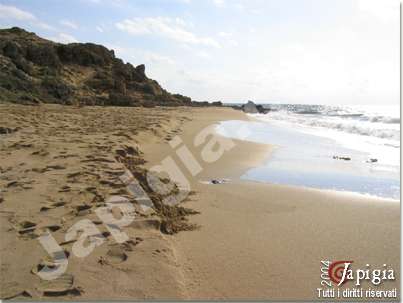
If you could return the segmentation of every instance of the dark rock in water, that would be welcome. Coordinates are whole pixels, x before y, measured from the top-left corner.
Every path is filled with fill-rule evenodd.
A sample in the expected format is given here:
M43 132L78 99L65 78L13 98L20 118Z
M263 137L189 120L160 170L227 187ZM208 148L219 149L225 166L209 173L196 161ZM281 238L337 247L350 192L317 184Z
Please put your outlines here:
M262 105L258 104L260 105L256 105L256 107L259 113L266 114L270 111L270 109L262 107L264 106Z
M260 113L265 114L269 112L270 110L265 108L261 105L257 105L253 102L252 101L248 101L246 104L242 105L241 109L246 113Z
M374 158L371 158L365 162L370 163L374 163L378 162L378 159Z
M340 156L333 156L333 159L340 160L350 161L352 159L350 157Z

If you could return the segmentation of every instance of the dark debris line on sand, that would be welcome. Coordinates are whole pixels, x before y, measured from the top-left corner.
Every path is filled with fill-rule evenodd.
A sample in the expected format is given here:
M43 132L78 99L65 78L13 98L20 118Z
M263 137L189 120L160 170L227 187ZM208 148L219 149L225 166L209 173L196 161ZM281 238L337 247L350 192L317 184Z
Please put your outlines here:
M133 153L131 147L125 147L127 148L117 150L117 160L122 163L133 175L139 182L143 189L147 192L155 207L156 213L161 219L160 232L167 234L173 234L182 231L188 230L193 230L199 226L188 222L187 216L197 214L198 212L188 208L185 208L179 205L175 205L173 206L162 203L164 196L153 191L149 185L146 176L149 171L139 166L138 164L143 164L143 159L138 156L140 152ZM170 194L177 194L179 189L176 184L172 184L174 188ZM169 179L165 179L161 176L158 177L168 183L172 182Z

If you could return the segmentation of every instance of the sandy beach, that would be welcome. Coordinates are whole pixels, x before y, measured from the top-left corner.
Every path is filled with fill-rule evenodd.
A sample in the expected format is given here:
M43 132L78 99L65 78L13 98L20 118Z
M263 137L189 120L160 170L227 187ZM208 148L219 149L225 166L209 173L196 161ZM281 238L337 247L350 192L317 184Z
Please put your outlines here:
M243 181L238 178L248 168L269 160L271 147L249 142L235 140L236 146L212 166L206 165L200 176L192 179L192 187L198 195L187 205L200 212L193 220L203 227L190 233L180 233L173 238L174 245L177 249L180 262L183 266L187 299L232 299L313 300L318 299L316 290L320 285L320 261L325 260L352 260L358 265L372 264L381 267L386 263L398 273L400 269L399 243L400 235L400 205L398 201L366 197L362 195ZM248 119L243 113L225 110L201 110L194 120L188 122L181 137L191 147L192 137L202 128L218 120L237 119L241 120ZM198 181L215 178L230 178L231 182L217 185L205 184ZM399 288L400 282L398 277L394 282L386 282L385 289ZM158 154L151 151L146 154L151 163L159 160ZM201 152L196 149L192 149L194 156Z
M244 113L228 108L157 107L152 109L115 107L67 107L58 105L25 106L0 105L0 126L7 128L9 133L2 136L0 149L1 187L0 219L1 237L1 298L33 299L48 298L89 300L94 299L229 299L318 300L316 288L320 287L320 268L322 260L352 260L356 266L378 268L385 264L396 272L396 280L385 282L376 289L400 289L400 203L395 201L337 192L243 181L239 178L246 170L269 160L272 146L236 140L230 150L225 150L216 162L206 163L202 152L212 135L198 145L195 140L202 130L223 120L248 120ZM178 214L169 215L160 210L150 214L141 211L135 199L129 197L135 208L135 220L123 229L130 239L122 244L117 243L94 212L108 197L119 194L129 196L119 177L123 173L125 165L130 164L137 175L159 163L170 156L189 181L191 192L180 205L191 211L174 209ZM36 273L47 257L37 238L49 228L57 242L69 255L66 273L73 281L43 282ZM105 241L83 259L72 254L74 242L65 243L65 234L76 222L86 218L97 226ZM193 175L178 157L179 146L186 146L201 167ZM168 143L177 136L182 142L174 147ZM208 184L211 179L228 180L222 184ZM179 230L170 234L173 226Z

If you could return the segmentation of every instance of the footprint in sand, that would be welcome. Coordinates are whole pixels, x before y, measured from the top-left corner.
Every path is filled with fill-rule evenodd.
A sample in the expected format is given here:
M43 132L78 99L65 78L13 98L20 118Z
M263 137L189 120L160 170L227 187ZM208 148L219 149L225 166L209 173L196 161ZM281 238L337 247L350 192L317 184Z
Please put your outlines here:
M0 288L0 299L5 300L13 299L15 300L19 300L23 299L32 298L32 295L27 291L23 289L21 285L20 285L16 282L6 282L8 283L4 284L2 288Z
M52 232L54 232L60 229L61 229L61 225L57 224L50 224L52 225L48 225L41 227L42 232L43 231L50 230Z
M76 216L83 216L89 214L91 212L90 208L91 210L91 205L86 204L83 204L79 205L75 207L76 211Z
M67 203L61 199L60 200L55 202L51 203L45 205L40 208L40 212L48 211L48 210L63 206Z
M62 274L59 278L52 280L41 280L38 290L42 292L44 296L49 296L56 297L54 296L75 295L80 295L81 291L78 287L74 287L74 276L70 274Z
M139 237L137 237L133 240L134 239L131 239L121 244L124 251L133 251L133 248L143 241L143 239Z
M34 230L35 232L36 226L37 224L33 222L29 221L23 221L19 223L19 225L20 229L18 229L18 233L21 235L26 235L28 234L33 235Z
M107 254L106 255L106 261L111 264L119 264L127 260L128 257L123 247L119 246L115 246L108 250Z
M38 275L38 273L42 271L43 269L56 270L65 263L66 260L70 255L69 251L65 250L55 251L51 256L47 255L46 257L42 258L38 264L32 268L31 273Z

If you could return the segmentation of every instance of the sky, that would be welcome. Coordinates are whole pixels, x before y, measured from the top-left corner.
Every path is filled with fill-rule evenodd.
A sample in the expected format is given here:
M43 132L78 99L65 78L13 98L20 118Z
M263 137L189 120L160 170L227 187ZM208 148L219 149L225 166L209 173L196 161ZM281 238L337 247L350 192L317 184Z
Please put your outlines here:
M0 0L0 28L20 26L41 36L61 43L86 42L101 44L115 51L117 56L134 65L146 64L146 75L156 80L170 92L183 94L199 101L243 102L249 100L262 103L338 104L399 104L400 72L400 28L398 0L69 0L48 0L34 1Z

